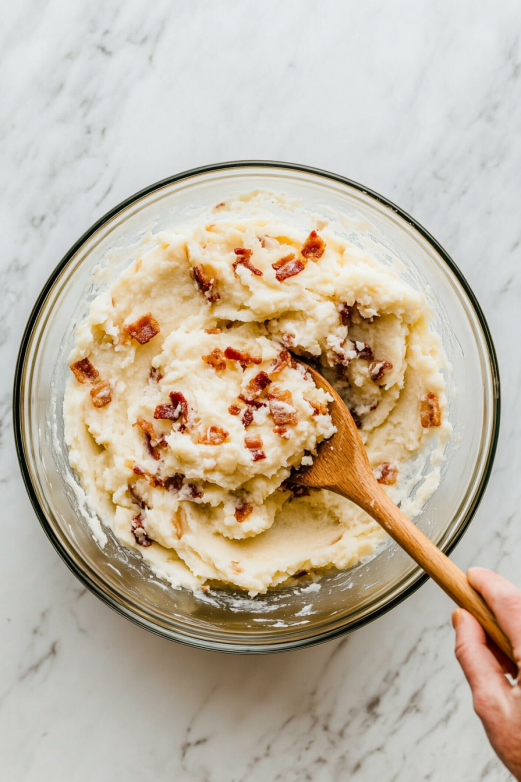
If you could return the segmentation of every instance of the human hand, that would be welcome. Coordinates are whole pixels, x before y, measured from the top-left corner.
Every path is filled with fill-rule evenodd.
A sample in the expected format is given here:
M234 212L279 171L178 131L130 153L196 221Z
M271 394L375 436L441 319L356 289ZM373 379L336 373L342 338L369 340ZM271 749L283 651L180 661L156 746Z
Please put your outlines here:
M497 755L517 780L521 782L521 684L511 685L505 677L505 671L512 674L513 667L496 647L488 646L485 633L473 616L462 608L453 612L453 624L456 631L456 655L472 691L474 710L482 722L490 742ZM505 579L493 572L482 568L470 568L467 574L469 582L483 597L496 616L497 622L511 642L518 668L521 672L521 592Z

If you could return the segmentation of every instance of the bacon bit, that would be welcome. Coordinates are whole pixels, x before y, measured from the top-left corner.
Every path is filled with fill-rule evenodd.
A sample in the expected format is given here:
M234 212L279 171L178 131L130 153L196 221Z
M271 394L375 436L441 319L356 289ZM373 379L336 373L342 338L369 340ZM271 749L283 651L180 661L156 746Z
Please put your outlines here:
M398 468L395 464L384 462L377 467L374 471L374 474L379 484L388 485L393 485L397 482Z
M284 427L275 427L273 430L274 433L279 434L282 438L286 439L290 439L290 434L286 428Z
M248 406L252 407L255 409L259 409L267 406L267 403L263 401L259 400L255 400L245 399L242 395L238 397L240 400L245 402Z
M354 305L350 306L345 303L341 303L338 307L338 310L340 314L342 325L349 327L351 325L351 321L354 308Z
M253 266L250 260L253 251L245 248L235 248L234 253L239 257L233 264L234 271L236 274L237 266L240 264L252 272L255 276L263 276L263 272L257 268Z
M244 428L248 428L254 420L254 416L252 411L249 407L244 410L241 420L241 421L244 427Z
M136 464L134 464L133 467L133 472L138 475L144 475L145 473L145 471Z
M193 484L187 484L187 487L189 491L190 497L193 499L199 499L203 497L204 496L204 492L196 486Z
M234 514L237 522L241 523L252 513L253 509L253 505L246 503L242 503L236 507Z
M221 329L219 328L208 328L210 329L205 329L205 333L210 334L219 334L221 333Z
M251 404L260 396L264 389L271 384L271 380L266 372L262 371L249 381L243 393L239 398L249 404Z
M142 430L153 440L156 440L157 438L153 425L149 422L142 418L138 418L135 425L139 425Z
M313 230L304 243L301 248L301 255L308 260L318 261L322 256L325 250L326 245L322 238Z
M214 279L207 276L202 266L195 266L192 270L197 289L203 294L208 303L212 303L220 299L219 293L215 290L213 290L215 281Z
M212 425L206 428L201 432L199 433L198 440L198 444L211 445L222 445L229 436L229 432L221 427Z
M105 380L97 383L90 391L93 404L96 408L101 408L112 402L112 396L111 385L109 381Z
M286 348L295 346L296 342L295 341L295 335L289 333L285 333L282 337L282 342L283 344Z
M298 415L296 410L292 405L292 395L289 390L285 390L275 387L268 395L270 413L277 426L288 425L296 425L298 422Z
M239 362L244 370L249 364L260 364L262 361L262 357L255 356L251 356L250 352L244 351L242 352L232 347L227 347L224 352L224 356L229 360L233 360Z
M312 407L313 411L313 415L327 414L328 410L328 406L326 402L317 402L305 397L304 396L305 401Z
M153 541L149 538L144 528L143 523L143 517L139 514L131 520L131 530L138 545L145 547L151 546Z
M172 392L171 391L169 395L172 403L176 409L180 406L180 416L188 417L189 411L189 407L186 399L181 392Z
M159 461L161 457L158 446L153 446L151 440L150 436L146 433L145 434L147 450L150 455L155 461Z
M270 374L277 373L281 371L286 367L291 364L292 357L290 353L287 349L283 349L279 354L279 355L272 363L270 367Z
M98 378L99 374L87 357L70 365L70 368L78 381L83 384L91 383Z
M439 404L439 397L437 393L431 392L427 392L420 398L420 414L421 424L423 428L439 427L441 424L441 412Z
M148 506L144 499L140 495L137 491L135 484L130 484L128 488L130 494L133 501L139 508L143 510L148 508Z
M389 371L394 367L391 363L387 361L373 361L370 365L369 370L370 378L375 382L381 380L385 372Z
M201 587L201 589L205 594L209 594L210 592L210 588L207 584L203 584Z
M266 458L266 454L261 450L255 450L251 449L250 451L252 459L254 462L265 459Z
M241 407L237 405L233 404L229 406L228 411L231 415L236 416L240 415L241 411Z
M183 475L179 474L175 474L174 476L167 478L164 482L164 487L169 491L173 493L180 491L183 485Z
M202 356L202 360L207 363L214 368L216 372L223 371L226 367L226 359L221 349L215 348L210 355Z
M225 206L225 202L219 202L215 207L215 209L217 209L221 208Z
M150 371L149 380L154 383L159 383L163 376L159 369L155 368L156 367L151 367Z
M131 337L141 344L146 344L161 331L158 321L149 312L139 318L134 322L123 326L123 331Z
M289 254L273 264L272 267L276 273L276 279L281 282L288 278L296 275L305 269L305 264L301 261L295 258L295 254Z
M245 436L245 444L246 448L251 449L258 449L263 447L263 441L261 435L251 435L249 436Z
M374 358L371 347L366 343L359 341L353 341L354 347L357 354L357 358L364 359L372 362Z
M168 448L168 444L167 440L163 437L157 444L157 448L164 449Z
M176 407L172 405L165 404L156 406L154 413L154 418L161 420L170 420L175 421L180 417L181 413L179 410L179 406Z

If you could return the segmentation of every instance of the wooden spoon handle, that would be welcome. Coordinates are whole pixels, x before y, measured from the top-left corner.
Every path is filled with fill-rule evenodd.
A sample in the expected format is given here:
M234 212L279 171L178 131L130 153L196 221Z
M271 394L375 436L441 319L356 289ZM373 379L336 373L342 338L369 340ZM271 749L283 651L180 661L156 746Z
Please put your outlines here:
M378 491L373 491L371 500L360 504L387 532L428 574L454 601L458 606L463 608L473 615L494 642L515 665L515 659L510 641L500 628L494 615L479 593L470 585L465 574L428 538L405 516L390 499L377 483Z

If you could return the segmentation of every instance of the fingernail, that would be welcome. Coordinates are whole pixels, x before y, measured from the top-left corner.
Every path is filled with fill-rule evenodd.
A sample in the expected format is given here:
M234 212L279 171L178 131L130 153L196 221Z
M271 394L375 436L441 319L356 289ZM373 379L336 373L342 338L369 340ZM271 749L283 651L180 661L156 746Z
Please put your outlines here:
M452 624L455 630L457 627L460 621L461 617L461 613L460 609L455 609L452 614Z

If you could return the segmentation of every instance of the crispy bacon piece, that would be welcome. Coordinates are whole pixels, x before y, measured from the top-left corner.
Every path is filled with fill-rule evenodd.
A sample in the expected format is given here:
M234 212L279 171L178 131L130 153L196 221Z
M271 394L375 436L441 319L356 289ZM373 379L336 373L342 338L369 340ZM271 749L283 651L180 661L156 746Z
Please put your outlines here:
M290 439L290 434L286 428L281 426L279 427L275 427L273 430L274 433L279 434L282 438L286 439Z
M305 264L301 261L295 258L295 255L292 253L280 259L271 266L275 271L277 280L281 282L288 278L296 275L305 269Z
M204 492L194 484L187 484L187 488L189 492L189 496L193 499L199 499L203 497L204 496Z
M439 397L437 393L433 392L427 392L420 398L420 414L421 424L423 428L439 427L441 424L441 412L439 404Z
M284 348L279 354L279 356L271 363L270 370L270 374L278 373L291 364L292 357L289 351Z
M221 427L212 425L212 426L207 427L200 432L198 436L198 443L206 445L219 445L225 442L229 435L228 431Z
M225 206L225 202L220 202L213 208L217 209L221 208Z
M285 390L275 387L268 394L268 400L270 409L270 413L274 421L277 426L294 425L298 424L298 415L296 410L292 404L292 395L289 390Z
M240 415L241 411L242 408L237 405L233 404L229 406L228 411L231 415L236 416Z
M138 475L144 475L145 473L145 471L136 464L134 464L133 467L133 472Z
M325 250L326 245L322 238L313 230L304 243L301 248L301 255L307 260L318 261L322 256Z
M145 432L146 443L147 449L151 457L156 461L160 461L161 455L159 449L159 444L153 447L151 440L152 438Z
M164 404L156 406L154 413L154 418L158 420L169 420L176 421L180 416L179 407L180 406L176 407L172 405Z
M173 493L180 491L183 485L183 475L179 474L175 474L175 475L168 478L164 481L164 487L169 491Z
M267 406L267 403L263 401L257 399L247 400L241 395L239 398L243 401L249 406L254 408L255 409L259 409Z
M151 367L150 371L149 380L150 382L155 383L159 383L163 376L159 369L154 367Z
M262 449L263 445L262 437L259 435L254 435L250 436L245 436L245 447L250 451L253 462L265 459L266 455Z
M134 322L123 326L123 331L131 337L141 344L146 344L161 331L158 321L149 312L139 318Z
M371 347L366 343L359 341L354 341L353 343L358 359L364 359L372 362L374 358Z
M148 508L148 505L138 492L135 484L130 484L128 488L133 502L141 509L143 510Z
M266 372L262 371L250 380L245 389L239 398L248 404L252 404L272 382Z
M242 368L245 369L248 365L255 364L260 364L262 361L262 357L256 356L251 356L250 352L244 351L240 351L232 347L227 347L224 352L225 359L236 361L241 364Z
M313 415L327 414L328 410L328 406L326 402L318 402L305 397L304 396L305 401L312 407L313 411Z
M99 373L90 362L88 358L85 358L70 365L70 368L78 381L83 384L92 383L99 377Z
M169 394L172 404L176 409L179 408L179 416L188 417L189 411L189 407L186 399L181 392L171 392Z
M245 408L245 409L241 418L241 421L244 427L244 428L248 428L254 420L254 416L252 411L249 407Z
M261 435L255 435L245 436L245 447L251 450L254 449L259 449L263 447L263 441Z
M371 380L377 382L382 379L384 373L391 370L393 366L390 362L386 361L373 361L369 367L369 372Z
M398 468L395 464L384 462L373 471L378 483L385 485L393 485L397 482Z
M221 329L219 328L208 328L210 329L205 329L205 333L210 334L219 334L221 333Z
M219 293L214 288L215 279L207 276L202 266L195 266L192 270L197 289L203 294L208 303L212 303L220 299Z
M131 530L138 545L145 547L151 546L153 541L149 538L144 528L143 523L143 517L139 514L131 520Z
M351 321L354 308L354 305L350 306L345 303L341 303L338 307L338 310L340 314L342 325L349 327L351 325Z
M223 371L226 367L226 359L221 349L215 348L211 353L205 356L202 356L202 360L207 363L214 368L216 372Z
M136 424L140 426L140 427L152 440L156 440L157 438L154 428L151 422L149 422L142 418L138 418Z
M253 509L253 505L246 503L242 503L236 507L234 515L237 521L241 523L252 513Z
M240 264L257 276L263 276L263 272L257 268L253 266L250 260L253 251L245 248L235 248L234 252L238 257L236 261L234 261L233 266L235 273L238 266Z
M93 404L96 408L101 408L112 402L112 391L110 382L106 380L96 383L90 391Z

